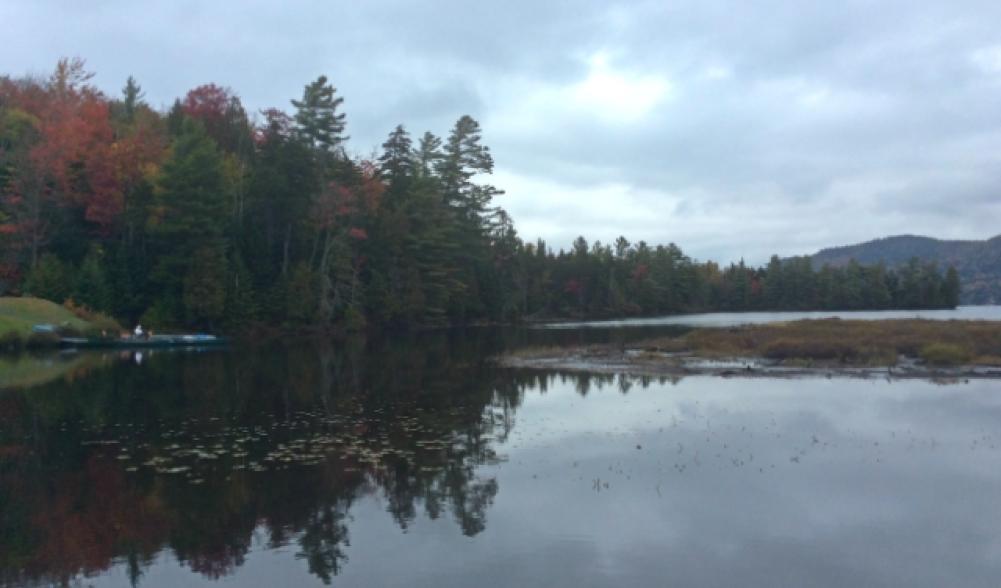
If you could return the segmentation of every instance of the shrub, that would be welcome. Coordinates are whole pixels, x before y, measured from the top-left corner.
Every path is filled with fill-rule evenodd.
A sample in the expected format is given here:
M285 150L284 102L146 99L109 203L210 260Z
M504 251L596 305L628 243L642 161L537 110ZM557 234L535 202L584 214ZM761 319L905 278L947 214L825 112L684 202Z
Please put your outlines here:
M931 365L945 366L960 365L969 362L971 358L971 353L966 349L956 344L944 343L931 343L923 347L920 351L920 358Z
M103 332L116 333L122 330L121 325L114 319L100 312L95 311L85 305L78 304L71 298L63 302L63 306L77 317L91 324L88 334L99 334Z

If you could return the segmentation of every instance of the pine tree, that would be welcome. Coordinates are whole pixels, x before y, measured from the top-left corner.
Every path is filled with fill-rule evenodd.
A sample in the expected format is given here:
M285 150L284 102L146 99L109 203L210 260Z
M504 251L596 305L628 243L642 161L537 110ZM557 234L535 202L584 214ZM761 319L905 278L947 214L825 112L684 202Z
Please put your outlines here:
M115 246L114 250L107 255L106 271L109 290L112 294L111 311L112 315L124 319L126 324L132 323L141 316L148 303L143 288L146 282L147 266L141 258L141 249L130 247L126 244L120 243Z
M481 315L486 309L481 294L483 285L480 278L487 274L490 261L489 233L497 228L498 210L490 207L493 196L503 193L492 186L473 182L474 175L492 173L493 161L488 148L481 144L481 131L478 123L467 115L458 120L450 134L437 168L442 200L448 212L448 239L455 246L454 255L447 263L456 270L455 277L461 288L452 291L449 301L449 313L454 321L465 321L471 316Z
M181 136L175 141L171 159L165 163L160 180L153 229L160 239L171 241L172 249L178 248L185 257L195 250L207 245L219 244L224 234L226 213L226 189L223 173L223 160L216 146L208 137L200 124L188 120Z
M166 125L168 133L172 137L178 137L184 132L184 122L186 118L183 106L180 99L176 99L169 110L166 119Z
M63 263L53 254L47 253L42 255L34 269L29 273L25 285L25 290L28 294L62 304L71 293L69 285L73 282L69 279L69 273Z
M379 159L380 175L389 185L390 194L399 196L405 192L407 184L414 174L414 163L412 151L412 140L402 124L398 126L391 132L386 142L382 144L383 152Z
M286 278L292 263L303 255L302 249L306 247L306 229L310 206L318 190L319 184L316 167L312 161L308 146L292 132L291 119L279 111L271 110L264 113L268 120L259 135L261 142L249 180L247 222L242 246L247 253L245 258L255 260L251 270L262 287L273 280L276 273Z
M171 158L164 164L151 225L158 261L154 277L159 286L164 305L177 318L183 315L180 300L182 281L188 275L197 251L205 264L210 260L224 259L226 211L227 200L222 158L213 141L208 137L200 124L190 120L185 122L182 133L175 141ZM191 314L200 319L212 320L219 317L212 300L202 303L192 299L191 303L200 309ZM225 270L225 263L212 263L221 267L220 274ZM203 281L200 273L195 281L200 285Z
M100 248L95 246L86 255L76 276L76 283L72 296L75 302L94 310L103 311L110 311L112 294L109 287L103 267L103 252Z
M314 149L325 156L337 156L341 154L340 145L350 137L342 135L346 127L345 114L336 112L345 100L341 97L335 97L336 90L328 81L326 76L321 76L305 87L302 100L291 100L297 110L295 117L298 132L309 144Z
M430 132L425 132L421 138L415 156L419 173L421 177L430 177L434 175L439 167L443 155L441 151L442 143L441 139Z
M145 95L140 86L132 76L129 76L125 86L122 91L123 97L122 105L124 110L125 120L130 123L134 121L137 107L141 104Z
M188 323L210 327L223 317L226 307L226 261L220 249L215 247L204 247L195 251L183 283L183 301Z
M438 167L443 186L445 202L449 205L458 209L468 217L485 212L491 197L500 193L490 186L478 186L471 181L476 174L490 174L493 170L493 160L488 147L481 144L481 130L478 122L466 115L458 120L450 134Z

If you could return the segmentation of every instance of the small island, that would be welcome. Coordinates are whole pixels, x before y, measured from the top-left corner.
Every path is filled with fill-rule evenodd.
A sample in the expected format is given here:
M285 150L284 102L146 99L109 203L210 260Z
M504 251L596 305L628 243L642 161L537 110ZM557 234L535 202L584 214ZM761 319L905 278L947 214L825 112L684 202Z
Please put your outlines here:
M660 337L628 343L561 347L535 347L518 350L497 358L499 364L507 367L648 375L793 376L809 375L906 378L1001 378L1001 324L987 321L887 320L871 321L830 318L724 328L699 328L675 337Z

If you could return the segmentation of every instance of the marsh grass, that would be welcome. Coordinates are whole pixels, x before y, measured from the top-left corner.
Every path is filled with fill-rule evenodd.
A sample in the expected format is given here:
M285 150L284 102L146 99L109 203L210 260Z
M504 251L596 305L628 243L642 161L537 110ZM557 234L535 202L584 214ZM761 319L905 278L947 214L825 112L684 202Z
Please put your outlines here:
M685 350L704 357L739 356L754 356L777 360L787 365L818 364L834 364L860 366L895 366L900 355L916 358L933 365L957 365L971 362L988 365L1001 365L1001 323L982 321L891 320L877 321L857 321L834 319L823 319L719 329L699 329L678 337L652 340L641 343L640 348L651 351L672 351Z
M927 363L932 365L947 366L964 364L969 362L971 358L971 352L957 345L949 343L931 343L921 348L920 355L921 359Z

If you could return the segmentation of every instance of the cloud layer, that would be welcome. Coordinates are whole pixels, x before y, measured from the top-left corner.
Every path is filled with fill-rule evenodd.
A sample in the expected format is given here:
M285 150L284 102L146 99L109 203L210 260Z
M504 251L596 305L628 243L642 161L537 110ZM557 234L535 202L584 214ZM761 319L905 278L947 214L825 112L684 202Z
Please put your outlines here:
M564 246L579 234L609 242L620 234L654 243L674 241L696 257L761 262L772 252L789 255L890 234L919 233L948 238L983 238L997 233L1001 199L1001 6L996 2L783 2L532 2L474 3L452 0L421 3L387 0L351 3L326 0L283 2L162 2L15 0L0 5L7 38L0 56L0 71L16 75L47 72L61 55L85 56L101 87L114 94L129 74L137 76L153 105L165 105L194 86L211 81L235 89L250 109L287 105L309 80L325 72L344 95L352 148L363 155L373 152L398 121L417 134L429 129L442 135L460 114L479 118L497 163L496 184L508 191L501 202L512 214L523 237Z

